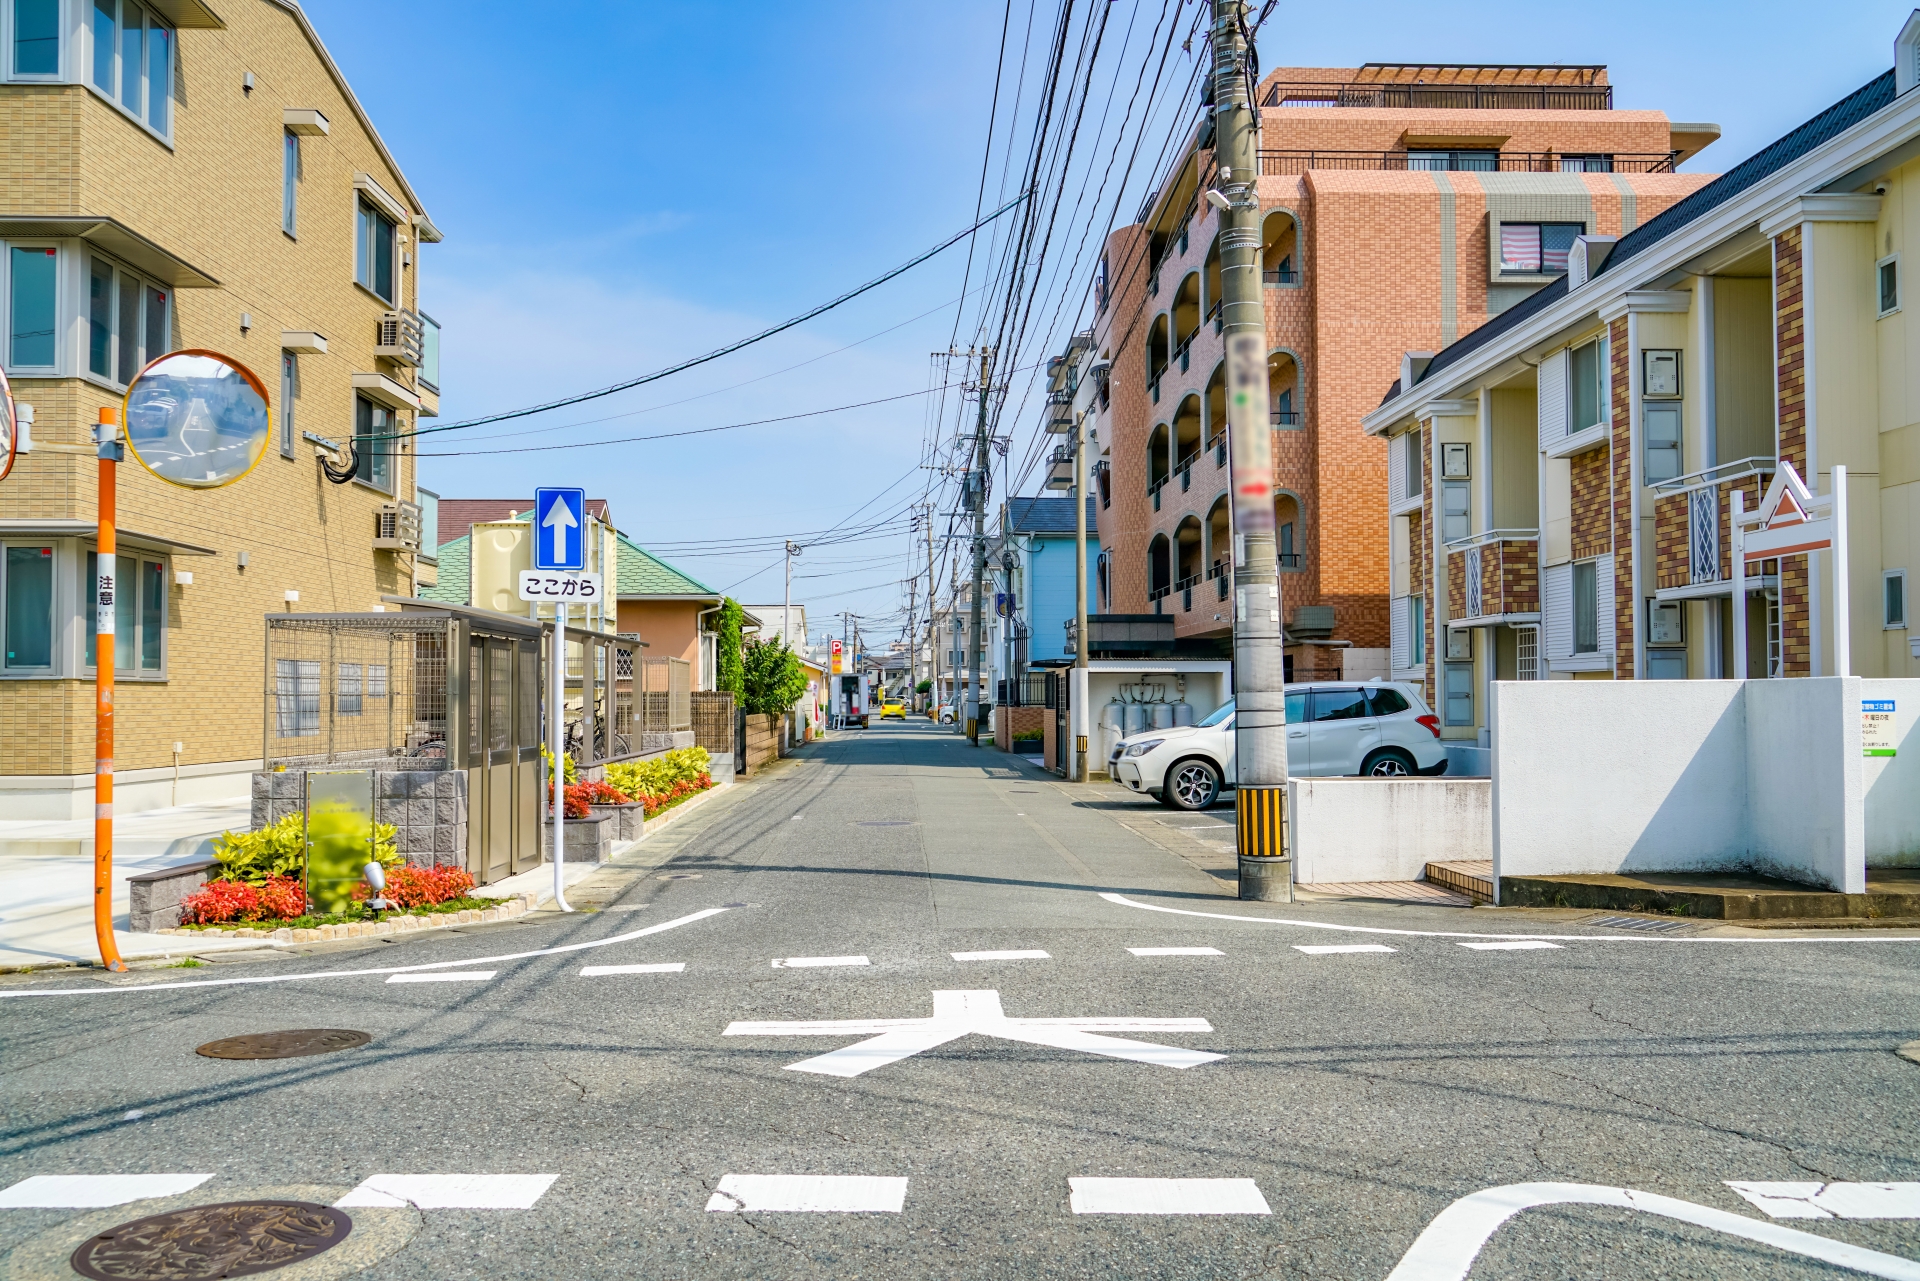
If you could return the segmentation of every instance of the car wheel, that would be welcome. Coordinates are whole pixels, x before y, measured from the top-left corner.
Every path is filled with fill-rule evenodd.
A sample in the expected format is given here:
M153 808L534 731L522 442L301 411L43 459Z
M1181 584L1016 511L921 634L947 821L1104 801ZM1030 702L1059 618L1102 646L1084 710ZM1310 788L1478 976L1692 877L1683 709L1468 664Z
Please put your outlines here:
M1363 766L1361 774L1371 777L1411 777L1417 772L1415 762L1399 749L1382 749L1370 756Z
M1192 811L1205 810L1220 797L1221 775L1211 762L1198 759L1189 759L1176 764L1168 773L1162 795L1163 801L1173 808Z

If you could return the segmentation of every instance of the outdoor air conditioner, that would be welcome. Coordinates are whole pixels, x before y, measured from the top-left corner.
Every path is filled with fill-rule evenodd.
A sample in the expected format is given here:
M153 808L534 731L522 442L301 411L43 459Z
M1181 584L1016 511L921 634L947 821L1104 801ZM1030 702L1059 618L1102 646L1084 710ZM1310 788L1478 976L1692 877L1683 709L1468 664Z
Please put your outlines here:
M384 503L376 515L376 529L373 544L374 549L416 552L420 550L421 528L420 523L421 509L419 505L409 502Z
M418 368L423 362L423 326L417 314L407 310L383 313L377 324L375 355Z

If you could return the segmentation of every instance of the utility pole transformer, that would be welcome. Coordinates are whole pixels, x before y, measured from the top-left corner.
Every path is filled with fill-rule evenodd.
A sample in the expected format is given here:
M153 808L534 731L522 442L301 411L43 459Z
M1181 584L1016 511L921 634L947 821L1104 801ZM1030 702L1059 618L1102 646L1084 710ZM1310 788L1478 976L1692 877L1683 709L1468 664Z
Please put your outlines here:
M1236 537L1234 652L1238 881L1240 899L1292 901L1286 799L1288 775L1282 618L1276 550L1266 330L1260 256L1261 236L1258 190L1258 109L1250 97L1255 70L1248 66L1244 0L1213 0L1213 90L1218 197L1208 201L1220 208L1224 346L1226 351L1232 508Z
M982 629L982 597L986 560L985 517L987 481L990 464L989 412L992 348L983 348L980 359L979 405L976 431L975 466L969 480L969 497L973 510L973 596L970 609L969 662L964 708L966 733L972 745L978 746L980 677L983 658Z

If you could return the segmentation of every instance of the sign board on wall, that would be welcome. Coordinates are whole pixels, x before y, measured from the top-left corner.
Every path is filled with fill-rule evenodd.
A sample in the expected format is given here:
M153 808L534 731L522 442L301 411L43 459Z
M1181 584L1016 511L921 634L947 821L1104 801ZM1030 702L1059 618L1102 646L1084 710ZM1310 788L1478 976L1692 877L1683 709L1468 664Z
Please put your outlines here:
M1863 755L1869 757L1896 757L1895 724L1896 699L1863 699L1861 705Z

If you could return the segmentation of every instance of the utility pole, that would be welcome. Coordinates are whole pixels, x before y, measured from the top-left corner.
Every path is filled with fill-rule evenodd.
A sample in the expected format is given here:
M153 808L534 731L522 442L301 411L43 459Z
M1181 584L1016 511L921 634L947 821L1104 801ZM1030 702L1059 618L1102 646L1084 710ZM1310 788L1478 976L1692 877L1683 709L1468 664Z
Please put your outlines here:
M926 520L925 535L929 586L927 624L929 638L930 704L937 709L940 697L938 685L939 641L935 593L936 593L932 525L933 508L931 504L924 504L923 511ZM918 636L914 639L916 656L918 651Z
M965 702L966 733L971 744L978 747L979 691L982 660L982 595L986 561L985 533L986 493L990 462L990 443L988 423L991 382L992 348L983 348L980 359L979 403L976 432L975 465L969 480L969 495L973 510L973 596L970 609L969 664Z
M1076 520L1075 565L1076 605L1076 639L1074 665L1078 672L1077 678L1070 686L1072 731L1075 736L1072 781L1087 782L1087 756L1089 739L1087 677L1089 642L1088 626L1087 535L1086 515L1088 466L1086 456L1087 439L1084 414L1076 413L1074 417L1075 482L1073 489ZM1077 376L1069 383L1077 388Z
M794 648L792 637L791 620L791 560L802 552L800 545L788 540L785 545L786 556L785 561L785 599L783 605L783 623L781 635L783 643L790 649Z
M1258 110L1250 94L1257 69L1248 65L1245 0L1212 0L1213 95L1219 188L1206 194L1220 214L1224 341L1227 360L1229 443L1236 542L1234 644L1238 881L1240 899L1292 901L1286 801L1288 776L1282 618L1276 555L1266 331L1260 259L1261 242L1258 188Z

